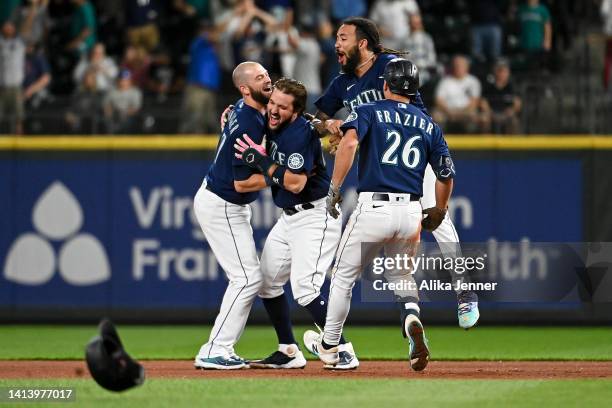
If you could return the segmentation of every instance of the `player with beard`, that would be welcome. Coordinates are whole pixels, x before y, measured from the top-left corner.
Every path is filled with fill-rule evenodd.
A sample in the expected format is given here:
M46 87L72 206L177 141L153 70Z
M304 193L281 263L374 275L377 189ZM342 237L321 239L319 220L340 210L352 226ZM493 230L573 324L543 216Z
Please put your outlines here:
M341 109L346 108L350 112L360 105L384 99L383 91L384 85L383 73L388 62L396 58L398 54L407 54L382 47L378 28L372 21L365 18L355 17L345 20L337 32L335 48L342 71L330 84L324 93L315 103L318 109L315 117L321 121L314 124L320 134L329 133L332 155L342 136L341 126L344 121L337 119L332 119ZM445 258L461 256L458 234L447 212L441 226L432 232ZM457 294L459 327L466 329L473 327L479 319L478 300L477 295L470 291L459 291ZM421 201L423 208L428 209L435 206L435 174L429 164L426 169L423 185L423 195ZM429 115L418 92L411 99L410 103ZM469 282L469 277L452 272L453 282ZM330 185L330 192L338 193L340 186ZM309 343L305 340L306 347L310 350ZM399 298L400 307L403 302Z
M274 202L283 212L267 237L261 256L261 269L264 283L259 294L277 334L279 348L265 359L250 362L251 368L286 369L303 368L307 363L292 333L289 304L283 286L290 280L294 300L310 313L314 322L322 327L325 323L328 302L320 293L326 274L332 263L341 235L341 218L334 218L326 212L326 198L330 182L318 133L302 115L306 104L307 96L306 87L300 82L292 79L282 78L276 82L267 107L267 117L266 146L254 142L245 135L243 140L237 138L236 153L248 165L267 176L267 183L261 181L258 187L263 189L270 185ZM336 363L324 368L335 370L348 370L357 368L359 364L352 345L339 337L339 357Z
M263 140L265 127L265 108L272 91L272 84L267 71L257 62L243 62L236 67L232 75L234 84L242 95L229 115L218 144L214 160L194 200L194 210L205 237L217 260L227 275L229 282L218 314L208 340L199 350L194 362L195 368L210 369L238 369L247 367L247 362L235 355L234 348L244 329L252 304L260 289L263 281L251 226L251 209L249 204L258 198L258 185L265 182L263 176L234 156L233 144L238 137L247 134L259 144Z

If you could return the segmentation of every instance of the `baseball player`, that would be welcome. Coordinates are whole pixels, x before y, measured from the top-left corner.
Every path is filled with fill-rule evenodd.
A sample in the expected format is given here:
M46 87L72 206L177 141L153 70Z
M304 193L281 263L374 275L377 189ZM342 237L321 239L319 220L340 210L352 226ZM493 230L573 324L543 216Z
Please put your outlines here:
M206 238L217 260L227 275L229 282L217 317L207 343L202 346L195 358L195 367L206 369L239 369L247 366L247 362L234 354L234 346L243 332L252 304L260 289L263 281L250 222L251 210L248 204L256 200L258 195L256 186L264 182L264 177L235 157L233 146L236 138L246 133L258 144L263 138L265 123L265 107L272 91L272 84L267 71L259 63L245 61L237 66L232 75L234 84L242 96L230 113L218 143L215 159L194 199L195 214Z
M289 305L283 288L287 281L291 282L293 296L297 303L309 311L315 323L322 327L325 323L328 302L319 294L325 275L332 263L341 235L341 218L333 218L326 212L326 201L330 180L322 153L321 143L317 132L302 115L306 104L307 90L301 82L291 79L281 78L275 84L267 106L266 146L253 142L248 135L236 140L236 156L242 159L244 163L264 175L265 180L260 180L256 187L261 189L271 186L273 201L283 212L267 237L261 257L261 269L264 282L259 294L277 334L279 345L277 350L265 359L250 362L250 368L268 368L279 369L304 368L306 361L298 346L293 334L289 312ZM354 369L360 364L351 345L339 336L339 360L325 368L339 370Z
M336 207L340 198L339 189L353 164L354 156L359 145L358 205L352 214L342 237L332 274L328 311L324 332L318 337L314 346L323 362L330 365L338 360L338 340L349 311L352 289L361 272L362 265L368 265L382 247L387 257L393 258L398 254L414 255L422 227L434 231L443 221L452 189L455 171L449 151L439 126L432 121L431 117L410 103L418 89L418 71L416 65L403 58L396 58L388 62L384 70L384 99L357 107L340 127L344 135L339 144L327 201L328 212L336 218L339 214ZM396 265L383 273L389 283L403 285L402 290L395 290L395 296L400 298L404 306L401 311L403 335L410 340L410 364L413 370L421 371L428 365L429 351L423 328L419 318L418 293L411 270ZM432 166L437 178L435 185L436 206L422 210L421 202L423 179L427 162ZM363 255L362 243L371 243Z
M324 93L315 103L318 109L316 116L323 122L316 128L321 133L330 133L332 145L337 144L342 134L340 128L342 121L331 119L342 107L352 111L358 106L383 99L383 82L382 74L387 63L396 57L396 51L383 48L380 44L380 36L377 26L371 21L364 18L348 18L338 29L335 47L343 72L332 81ZM458 318L460 327L466 329L473 327L479 319L478 300L477 295L470 291L459 291L457 295L458 303ZM460 254L459 239L455 228L447 213L442 223L433 233L436 240L445 256L456 256ZM431 166L427 166L424 178L422 204L426 209L435 205L435 176ZM411 98L410 103L429 115L417 91ZM455 275L452 280L465 282L469 277L462 275Z

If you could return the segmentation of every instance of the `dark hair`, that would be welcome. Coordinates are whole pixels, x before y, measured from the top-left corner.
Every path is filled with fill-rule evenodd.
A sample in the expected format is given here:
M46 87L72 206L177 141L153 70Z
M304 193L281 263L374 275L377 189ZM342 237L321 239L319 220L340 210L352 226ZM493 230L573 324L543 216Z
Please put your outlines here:
M369 19L361 17L349 17L342 22L342 25L352 25L356 27L356 36L358 40L366 39L368 43L367 48L377 54L387 54L406 55L410 53L406 51L399 51L383 47L381 43L379 30L375 23Z
M286 78L283 77L277 80L274 85L274 88L282 92L294 96L293 107L294 111L300 115L304 112L306 105L307 95L307 91L303 83L294 79Z

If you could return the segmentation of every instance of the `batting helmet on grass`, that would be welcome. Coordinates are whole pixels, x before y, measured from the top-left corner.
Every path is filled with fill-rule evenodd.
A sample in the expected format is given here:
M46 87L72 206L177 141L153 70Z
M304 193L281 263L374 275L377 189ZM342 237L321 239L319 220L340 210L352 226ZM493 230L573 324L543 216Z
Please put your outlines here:
M143 383L145 376L144 368L136 361L131 358L124 349L117 332L111 321L107 319L103 319L99 325L99 334L90 341L86 347L86 360L89 371L96 382L102 387L112 391L122 391Z

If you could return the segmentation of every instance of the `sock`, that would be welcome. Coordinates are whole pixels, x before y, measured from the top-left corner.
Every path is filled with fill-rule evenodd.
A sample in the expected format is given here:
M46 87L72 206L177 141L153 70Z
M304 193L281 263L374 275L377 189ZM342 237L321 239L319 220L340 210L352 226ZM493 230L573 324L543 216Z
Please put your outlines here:
M279 344L298 344L293 336L289 305L285 293L275 298L263 298L262 300L270 320L273 325L277 335Z
M402 302L398 303L400 310L400 315L402 335L405 337L408 335L405 332L405 322L406 318L410 315L414 315L418 318L420 318L420 309L416 301L411 302Z
M324 328L326 322L327 306L327 301L320 295L308 304L309 305L304 306L310 313L314 321L320 328ZM339 344L344 344L347 342L342 335L341 335ZM324 345L323 348L330 348Z

